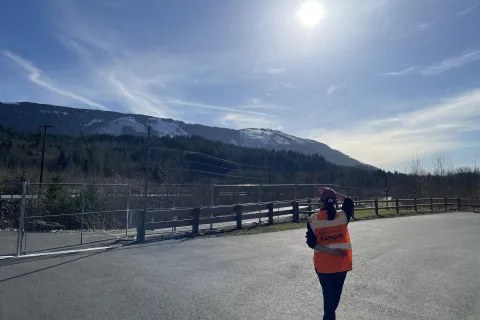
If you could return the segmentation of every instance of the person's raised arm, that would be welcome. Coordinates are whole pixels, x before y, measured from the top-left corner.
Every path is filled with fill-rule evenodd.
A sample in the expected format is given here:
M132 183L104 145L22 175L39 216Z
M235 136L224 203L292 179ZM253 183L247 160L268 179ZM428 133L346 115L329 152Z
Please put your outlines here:
M344 201L347 196L340 193L336 191L331 188L320 186L318 189L318 190L320 193L324 190L326 189L330 189L334 191L335 192L337 196L337 200Z

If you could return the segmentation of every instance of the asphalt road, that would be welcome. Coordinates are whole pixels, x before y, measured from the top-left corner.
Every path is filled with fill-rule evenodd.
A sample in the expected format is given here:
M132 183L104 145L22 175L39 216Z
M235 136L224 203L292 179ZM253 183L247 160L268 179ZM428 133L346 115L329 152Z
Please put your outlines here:
M321 289L312 266L312 251L304 244L304 229L255 235L215 237L171 242L158 242L87 254L44 258L40 260L5 260L0 262L0 319L69 319L263 319L321 319L322 311ZM350 226L354 251L354 270L348 275L337 319L436 319L480 320L480 215L472 213L450 213L433 215L354 222Z

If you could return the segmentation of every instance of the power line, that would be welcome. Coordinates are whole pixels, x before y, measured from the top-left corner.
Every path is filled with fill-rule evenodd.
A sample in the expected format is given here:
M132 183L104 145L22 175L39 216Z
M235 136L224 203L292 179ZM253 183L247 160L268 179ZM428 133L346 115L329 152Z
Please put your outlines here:
M171 162L181 162L195 164L203 165L216 168L223 169L231 171L238 171L236 172L246 171L246 169L235 169L224 167L214 165L206 163L205 163L200 162L196 161L180 160L176 160ZM266 168L261 167L264 169Z
M221 162L232 164L239 166L247 167L266 168L263 166L258 166L254 165L244 164L226 159L220 158L206 154L200 152L194 151L177 149L173 148L161 147L152 147L152 149L158 149L162 150L162 149L170 151L177 151L184 154L195 154L200 155L206 158L207 158Z
M268 180L268 178L249 177L243 176L231 175L218 173L200 170L191 169L175 168L169 168L166 170L182 171L195 172L200 173L211 174L221 176L231 177L238 178L250 179L259 180Z

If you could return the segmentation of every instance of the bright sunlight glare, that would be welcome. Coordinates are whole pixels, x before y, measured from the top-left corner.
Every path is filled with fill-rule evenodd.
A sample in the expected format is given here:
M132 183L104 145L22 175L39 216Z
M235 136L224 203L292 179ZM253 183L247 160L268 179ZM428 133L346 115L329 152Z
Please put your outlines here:
M297 17L302 24L309 27L312 27L319 23L323 17L325 13L321 5L317 1L308 1L303 3L299 8L297 12Z

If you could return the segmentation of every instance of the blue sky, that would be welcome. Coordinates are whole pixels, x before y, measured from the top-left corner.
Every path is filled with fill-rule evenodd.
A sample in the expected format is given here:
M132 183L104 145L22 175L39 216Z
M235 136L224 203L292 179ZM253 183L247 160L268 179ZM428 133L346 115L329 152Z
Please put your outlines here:
M387 169L405 170L413 154L418 153L427 169L432 166L432 154L442 150L450 164L457 166L472 166L480 145L480 1L460 0L341 0L319 1L324 17L313 27L301 22L296 13L305 1L295 0L83 0L3 0L0 13L0 101L31 101L76 107L104 109L166 117L193 123L235 128L258 127L278 129L294 135L321 141L361 161Z

